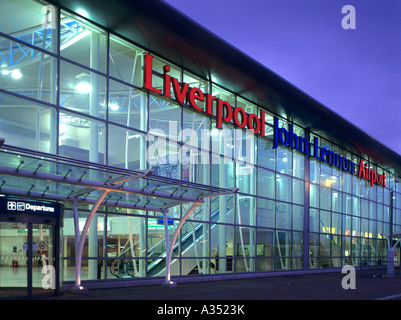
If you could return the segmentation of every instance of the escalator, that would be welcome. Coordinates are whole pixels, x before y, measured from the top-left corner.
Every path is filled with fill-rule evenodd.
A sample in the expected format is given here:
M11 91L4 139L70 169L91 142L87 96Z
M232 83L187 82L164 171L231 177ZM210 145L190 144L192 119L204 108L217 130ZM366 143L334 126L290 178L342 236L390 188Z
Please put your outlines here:
M200 243L203 239L203 223L199 223L192 229L192 228L182 236L181 241L182 258L189 257L198 257L197 251L202 249ZM156 260L149 264L147 269L148 273L148 276L161 276L166 269L166 250ZM197 259L188 259L182 269L182 274L189 274L197 265ZM179 274L179 260L172 258L170 269L172 274ZM173 257L178 255L180 249L179 247L179 243L175 243L173 250ZM210 238L215 240L210 243L211 248L218 246L218 237L211 236ZM211 217L213 223L213 218L217 219L219 212L219 208L212 213ZM226 214L228 219L232 218L234 210L230 209ZM212 225L211 230L212 233L218 233L218 229L217 225ZM196 247L194 244L194 237L195 239Z
M173 250L173 257L179 255L179 251L182 251L181 256L182 258L189 257L197 257L200 250L202 250L201 246L201 242L203 239L204 229L203 222L188 222L182 229L182 234L181 241L176 241ZM147 276L162 276L166 269L166 247L165 238L164 238L148 250L148 258L154 258L153 262L148 263L147 270ZM135 277L137 267L134 263L133 260L114 260L112 264L109 268L111 274L118 278L129 277ZM211 202L211 222L217 222L219 217L219 198L214 198ZM188 259L182 269L182 274L189 274L193 269L197 267L197 259ZM172 274L180 274L179 260L172 258L170 269ZM211 235L210 239L214 239L210 246L212 248L218 246L218 237ZM231 208L227 210L226 219L233 219L234 210ZM218 233L218 226L213 224L211 228L211 233ZM123 255L129 249L122 250L118 257ZM117 261L119 262L117 270L112 271ZM230 196L227 200L228 203L234 197ZM202 208L197 214L199 215L204 209ZM185 231L184 227L188 228Z

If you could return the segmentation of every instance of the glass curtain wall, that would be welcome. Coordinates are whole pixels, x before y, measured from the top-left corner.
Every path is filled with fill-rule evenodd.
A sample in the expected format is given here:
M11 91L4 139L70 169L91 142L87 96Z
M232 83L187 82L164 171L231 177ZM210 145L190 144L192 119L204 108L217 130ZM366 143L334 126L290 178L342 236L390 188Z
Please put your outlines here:
M208 200L191 214L173 248L172 275L233 273L332 268L350 263L357 265L385 259L387 247L385 234L389 232L390 192L394 191L394 230L400 230L400 195L391 173L375 165L372 159L364 159L374 171L386 174L389 182L385 187L368 185L357 177L337 170L291 149L283 147L272 148L274 115L266 111L265 137L251 135L229 123L225 123L222 130L215 129L215 119L193 111L189 106L180 107L175 101L173 90L169 99L142 91L143 49L134 43L129 42L76 14L62 10L43 1L23 0L3 0L0 18L0 136L5 137L8 144L128 169L152 169L155 175L226 188L239 187L239 193ZM90 227L84 252L83 279L116 279L124 277L154 277L164 275L166 250L163 228L156 213L121 209L100 208ZM152 86L162 88L163 65L169 64L171 76L248 112L258 114L260 107L209 79L204 78L154 55ZM64 220L64 280L73 280L75 269L75 243L72 213L67 211ZM170 209L170 231L172 235L188 205ZM354 154L318 137L322 144L350 159L358 159L364 156ZM294 125L294 133L304 137L306 132L294 123L287 121L284 116L280 120L280 126ZM80 220L85 221L90 208L80 207Z

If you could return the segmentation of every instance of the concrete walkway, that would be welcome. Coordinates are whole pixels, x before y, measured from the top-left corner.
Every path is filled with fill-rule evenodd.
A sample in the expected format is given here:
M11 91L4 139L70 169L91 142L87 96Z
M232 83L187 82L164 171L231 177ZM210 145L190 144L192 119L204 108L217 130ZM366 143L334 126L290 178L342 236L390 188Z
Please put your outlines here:
M401 300L401 278L373 277L374 273L361 275L358 271L355 278L355 289L343 289L342 284L343 278L348 275L338 272L330 273L263 277L242 279L183 283L178 283L175 288L167 288L160 285L102 289L89 289L87 295L76 295L66 291L60 296L48 298L47 300L148 300L222 300L326 300L373 300L382 299Z

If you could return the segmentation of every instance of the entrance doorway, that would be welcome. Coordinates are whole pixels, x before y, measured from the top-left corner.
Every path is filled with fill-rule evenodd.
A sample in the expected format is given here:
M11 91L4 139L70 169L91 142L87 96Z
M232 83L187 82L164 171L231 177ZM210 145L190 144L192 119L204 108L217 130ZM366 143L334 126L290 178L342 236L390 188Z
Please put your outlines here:
M36 297L59 294L60 287L59 278L60 273L59 252L59 219L56 217L16 213L12 214L8 214L3 212L0 213L0 299L9 298L26 298L28 299Z

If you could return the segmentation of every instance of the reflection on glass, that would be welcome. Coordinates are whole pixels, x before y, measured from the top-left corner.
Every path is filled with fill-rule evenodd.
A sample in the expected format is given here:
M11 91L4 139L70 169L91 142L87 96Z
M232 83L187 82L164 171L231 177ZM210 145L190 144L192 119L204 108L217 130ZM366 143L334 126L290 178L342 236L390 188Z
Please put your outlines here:
M55 52L57 41L57 31L58 27L57 20L57 8L43 1L21 0L17 1L13 0L2 0L1 4L2 8L0 15L0 30L4 33L20 40L48 51Z
M106 102L105 98L106 88L106 78L98 74L61 60L60 67L60 106L79 112L89 114L89 115L101 118L106 118Z
M56 110L50 107L31 102L21 98L17 98L7 94L0 93L0 106L1 110L0 125L0 136L6 138L6 143L12 145L34 150L54 153L56 149Z
M6 38L0 37L0 87L5 90L39 100L51 103L56 104L56 92L57 62L56 58L24 45Z
M60 55L89 68L105 73L106 72L107 50L107 36L106 32L100 29L81 18L63 11L61 12L60 31Z
M76 159L98 163L105 163L106 132L104 123L85 118L71 113L61 112L59 120L59 154L67 156Z
M142 58L143 50L138 48L119 38L113 35L110 35L110 51L109 55L110 71L110 76L114 77L127 83L135 85L138 87L142 87L142 74L141 67L143 64Z

